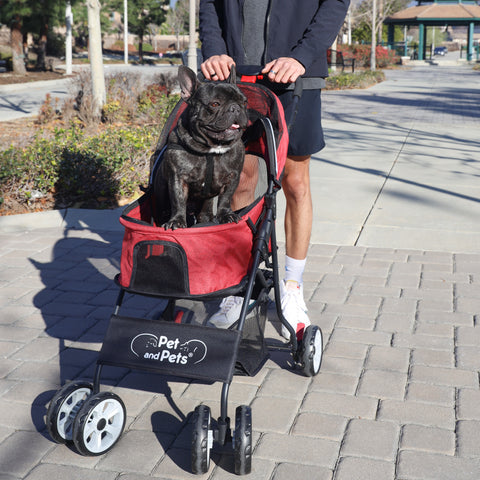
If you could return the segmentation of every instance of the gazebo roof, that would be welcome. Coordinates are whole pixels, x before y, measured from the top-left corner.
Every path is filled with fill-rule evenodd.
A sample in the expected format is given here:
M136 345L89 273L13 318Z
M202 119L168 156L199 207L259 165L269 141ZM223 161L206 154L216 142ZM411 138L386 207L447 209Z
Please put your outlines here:
M460 23L465 24L469 22L480 23L480 5L476 4L452 3L439 3L425 4L411 7L396 13L388 17L384 23L399 23L404 24L415 23L413 24L422 23Z

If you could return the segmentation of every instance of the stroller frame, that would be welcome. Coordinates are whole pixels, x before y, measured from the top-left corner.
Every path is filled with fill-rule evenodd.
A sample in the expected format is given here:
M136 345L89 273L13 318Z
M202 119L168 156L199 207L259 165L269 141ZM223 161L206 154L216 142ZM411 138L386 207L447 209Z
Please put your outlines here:
M320 369L323 343L321 329L316 326L308 326L298 338L295 330L284 317L281 309L279 268L275 226L276 214L276 194L281 188L281 181L277 173L277 159L275 131L269 118L261 117L256 120L266 144L267 189L263 196L262 212L253 231L253 242L246 280L239 288L244 297L236 329L225 330L207 327L195 327L209 330L212 335L223 335L230 348L236 349L231 363L224 372L203 378L223 382L220 403L220 415L216 422L216 426L212 425L209 406L201 404L195 410L193 420L192 451L192 472L200 474L207 472L210 464L210 451L214 441L221 445L232 442L234 450L235 473L241 475L250 473L252 456L252 427L250 406L242 405L236 409L235 428L232 432L228 408L228 399L238 347L248 313L252 310L250 301L254 295L268 294L273 289L277 315L281 323L290 332L290 342L267 346L272 350L291 351L294 363L301 366L303 373L308 376L316 375ZM53 397L47 413L47 426L53 440L62 443L72 440L80 454L87 455L101 455L113 447L123 431L126 415L124 404L116 394L109 392L99 392L103 365L118 366L153 371L136 362L131 362L118 357L116 350L118 345L117 329L120 324L125 328L141 320L119 316L125 293L139 294L135 290L121 285L117 277L120 290L114 309L109 328L94 373L93 382L78 381L67 384ZM195 296L171 296L160 293L140 294L167 299L168 303L162 317L173 321L176 300L183 298L198 300L225 297L226 292L214 292L210 294ZM173 322L161 322L162 327L179 330L184 325ZM202 378L201 373L188 371L175 375L191 378ZM164 151L157 148L156 161L151 173L151 179ZM92 434L91 422L97 422L97 431ZM89 435L97 435L91 447ZM159 372L168 374L174 372L159 368ZM112 417L105 412L118 412ZM260 268L263 261L265 268Z

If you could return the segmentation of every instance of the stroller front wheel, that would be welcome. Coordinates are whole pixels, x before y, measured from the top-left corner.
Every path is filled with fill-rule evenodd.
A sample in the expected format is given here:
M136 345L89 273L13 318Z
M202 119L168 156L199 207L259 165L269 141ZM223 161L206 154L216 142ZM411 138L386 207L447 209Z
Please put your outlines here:
M90 397L81 407L75 419L73 427L73 439L75 446L80 454L87 456L95 456L104 454L113 447L120 437L124 429L126 417L126 410L122 401L116 394L109 392L100 392Z
M93 391L93 387L90 382L81 380L65 384L54 396L51 401L46 414L46 423L48 431L53 440L58 443L65 443L72 440L72 430L75 417L82 405L91 395Z
M315 325L310 325L305 330L302 342L300 357L304 374L309 377L317 375L320 369L323 353L323 342L321 329Z
M208 471L210 464L210 451L213 445L213 432L211 428L211 412L209 407L205 405L200 405L195 408L193 419L192 452L191 450L191 466L193 474L203 474Z

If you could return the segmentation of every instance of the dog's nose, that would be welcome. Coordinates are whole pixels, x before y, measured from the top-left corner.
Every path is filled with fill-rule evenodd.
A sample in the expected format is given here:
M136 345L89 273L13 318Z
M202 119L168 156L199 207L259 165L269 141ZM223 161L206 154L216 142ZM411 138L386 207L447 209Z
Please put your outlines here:
M229 109L230 112L236 114L240 112L240 106L237 104L232 104Z

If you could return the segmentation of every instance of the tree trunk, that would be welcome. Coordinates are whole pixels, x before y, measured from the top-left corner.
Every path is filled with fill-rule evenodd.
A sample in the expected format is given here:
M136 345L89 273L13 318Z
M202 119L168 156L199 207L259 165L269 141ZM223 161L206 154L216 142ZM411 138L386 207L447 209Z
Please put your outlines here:
M89 37L89 52L91 71L93 98L96 110L95 115L99 120L101 117L101 110L106 100L106 94L104 72L103 65L102 46L100 16L100 4L98 0L87 0Z
M143 63L143 34L139 34L138 36L139 40L139 45L138 49L139 57L139 62L142 63Z
M46 58L47 38L48 24L43 20L40 34L39 45L36 64L35 68L38 70L45 71L46 69Z
M23 41L21 18L17 15L12 24L11 31L11 38L12 60L12 65L14 73L22 75L26 75L25 58L23 47Z

